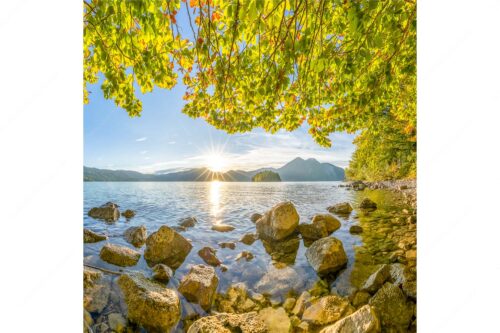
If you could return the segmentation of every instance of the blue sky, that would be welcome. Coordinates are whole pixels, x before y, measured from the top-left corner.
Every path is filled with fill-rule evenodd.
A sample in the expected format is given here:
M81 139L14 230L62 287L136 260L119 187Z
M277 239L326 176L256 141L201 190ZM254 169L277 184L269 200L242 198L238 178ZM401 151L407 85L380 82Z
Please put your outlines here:
M237 169L248 170L263 167L279 167L296 157L315 158L321 162L329 162L341 167L346 167L354 149L352 142L354 135L335 133L330 136L333 143L332 148L323 148L316 144L307 132L306 125L293 132L281 131L273 135L265 132L261 129L255 129L250 133L228 135L223 131L216 129L201 119L193 119L180 112L185 102L182 98L185 88L180 79L178 85L171 90L157 89L141 97L143 108L141 117L130 118L125 111L115 106L113 101L104 99L99 83L89 86L90 102L84 106L84 164L91 167L134 170L147 173L160 170L206 166L215 155L223 157L225 169ZM184 7L176 16L182 33L189 33L190 31Z

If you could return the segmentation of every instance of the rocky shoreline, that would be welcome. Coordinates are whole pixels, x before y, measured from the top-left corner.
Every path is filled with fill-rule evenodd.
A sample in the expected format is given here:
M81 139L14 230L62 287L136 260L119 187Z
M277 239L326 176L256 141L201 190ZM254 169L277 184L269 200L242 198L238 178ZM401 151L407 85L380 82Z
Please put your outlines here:
M191 265L189 272L178 280L174 273L192 250L192 244L180 233L188 228L196 228L196 217L188 217L180 221L176 227L164 225L151 233L145 226L129 227L122 236L132 247L110 244L106 236L84 228L84 243L103 243L100 253L100 259L118 267L116 273L88 266L84 266L84 332L140 332L142 328L150 332L305 332L416 332L416 196L415 181L393 181L375 183L353 182L342 186L355 191L388 190L401 194L402 202L409 206L390 219L391 225L405 227L394 231L390 262L373 265L373 269L359 284L359 288L351 288L348 294L342 295L326 281L335 280L338 273L344 269L348 261L342 242L334 236L346 217L356 208L368 216L377 211L378 203L366 197L355 208L348 202L335 203L327 209L330 214L317 213L309 223L299 223L299 215L292 202L279 203L262 214L256 213L249 218L255 225L255 232L246 234L238 240L218 244L222 248L234 248L236 242L251 244L259 238L265 246L284 246L300 236L308 244L305 257L320 279L309 289L298 294L294 292L294 278L287 275L286 264L256 283L255 291L242 282L233 283L224 293L217 292L220 277L227 269L217 256L217 249L203 246L197 253L205 264ZM130 219L136 214L131 210L120 213L118 205L109 202L99 207L94 207L87 213L93 218L106 221L115 221L120 215ZM151 271L145 273L132 270L141 256L138 249L145 247L143 256ZM284 290L289 290L283 299L275 299L268 291L281 282ZM236 254L235 260L252 261L254 255L248 250ZM352 235L363 235L364 229L359 224L349 228Z

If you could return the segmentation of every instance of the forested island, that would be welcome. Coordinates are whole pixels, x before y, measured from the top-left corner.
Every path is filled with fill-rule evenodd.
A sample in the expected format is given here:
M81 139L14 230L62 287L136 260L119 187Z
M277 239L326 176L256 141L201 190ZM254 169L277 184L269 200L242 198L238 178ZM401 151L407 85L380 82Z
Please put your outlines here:
M263 171L256 174L256 175L252 177L252 182L279 182L282 180L281 179L278 173L271 171Z

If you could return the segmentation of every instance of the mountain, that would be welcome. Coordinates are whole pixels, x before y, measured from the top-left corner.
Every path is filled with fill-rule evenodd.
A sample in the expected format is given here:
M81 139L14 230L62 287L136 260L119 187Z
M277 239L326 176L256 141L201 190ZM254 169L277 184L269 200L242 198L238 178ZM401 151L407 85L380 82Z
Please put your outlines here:
M343 169L329 163L321 163L312 158L305 160L301 158L296 158L279 168L261 168L257 170L250 171L236 170L230 170L226 172L213 172L206 168L198 168L188 169L166 173L163 171L152 174L145 174L134 171L120 170L107 170L88 167L84 167L84 181L210 181L214 180L244 182L250 182L255 175L264 171L271 171L277 173L282 181L333 181L344 180L345 177Z

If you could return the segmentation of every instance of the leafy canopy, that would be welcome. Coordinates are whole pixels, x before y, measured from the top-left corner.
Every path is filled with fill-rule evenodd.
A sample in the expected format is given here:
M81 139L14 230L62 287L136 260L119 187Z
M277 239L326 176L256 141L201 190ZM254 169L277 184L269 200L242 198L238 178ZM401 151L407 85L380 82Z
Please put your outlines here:
M331 145L328 135L335 131L356 131L376 127L380 116L388 114L405 132L412 132L416 125L416 3L408 0L379 1L375 0L348 1L344 0L202 0L178 1L156 0L142 1L86 0L84 4L84 83L96 83L100 71L105 79L102 86L105 97L113 100L132 116L139 116L143 107L134 90L134 81L145 94L155 86L168 89L177 84L177 71L187 87L183 112L192 117L201 117L214 126L230 133L250 131L253 127L261 127L273 133L280 129L294 130L307 121L310 133L320 145ZM176 16L180 10L186 11L192 31L182 33L178 26ZM85 89L86 103L89 96Z

